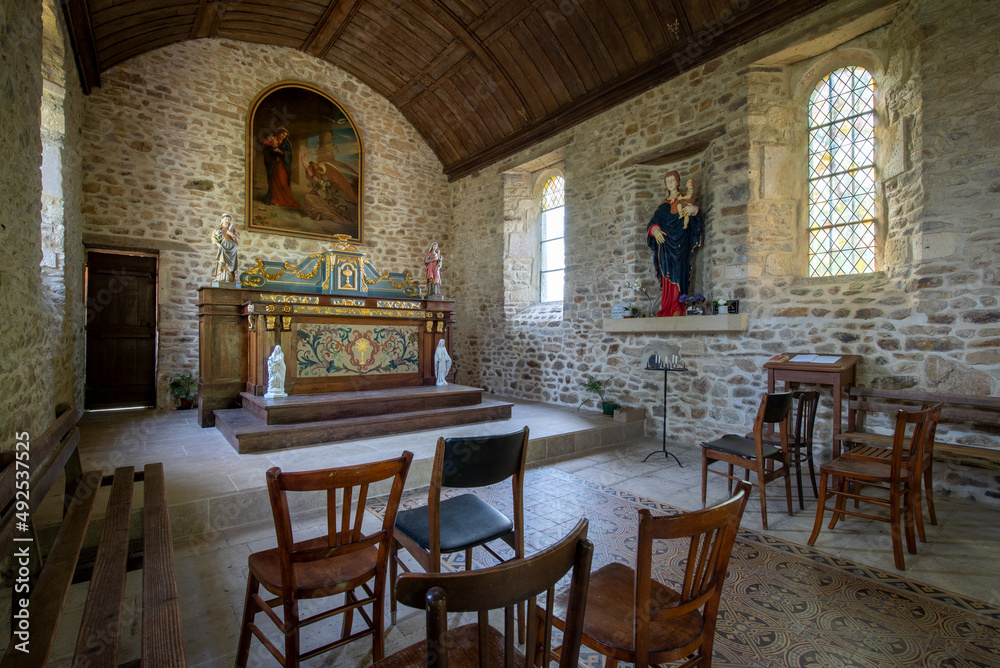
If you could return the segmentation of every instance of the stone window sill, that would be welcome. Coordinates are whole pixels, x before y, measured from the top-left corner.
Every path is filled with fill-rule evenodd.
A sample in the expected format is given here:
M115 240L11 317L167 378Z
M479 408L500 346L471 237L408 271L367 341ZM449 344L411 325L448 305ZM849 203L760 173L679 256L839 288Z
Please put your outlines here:
M647 318L603 319L602 330L606 332L631 333L684 333L747 332L749 325L749 319L748 314L722 314L718 315L710 315L657 318Z

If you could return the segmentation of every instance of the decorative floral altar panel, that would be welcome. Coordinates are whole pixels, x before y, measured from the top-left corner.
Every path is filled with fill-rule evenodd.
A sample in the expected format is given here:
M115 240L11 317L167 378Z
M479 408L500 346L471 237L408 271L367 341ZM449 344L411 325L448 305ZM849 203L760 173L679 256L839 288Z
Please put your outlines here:
M391 325L380 326L303 323L296 328L297 346L295 352L297 378L321 378L358 375L410 374L419 372L419 327Z

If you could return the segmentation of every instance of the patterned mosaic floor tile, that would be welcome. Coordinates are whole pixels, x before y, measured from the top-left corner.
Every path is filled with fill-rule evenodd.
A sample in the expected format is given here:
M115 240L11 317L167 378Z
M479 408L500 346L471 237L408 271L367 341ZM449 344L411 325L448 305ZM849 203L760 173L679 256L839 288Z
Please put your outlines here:
M789 666L818 668L908 666L1000 666L1000 608L906 579L902 574L865 566L761 533L742 529L734 548L718 620L713 665L722 668ZM539 550L563 536L582 516L590 520L589 537L595 544L594 569L612 561L634 565L638 509L647 507L662 515L682 512L669 505L548 468L536 468L526 474L525 505L528 553ZM654 548L654 577L670 585L684 557L666 541ZM475 491L502 510L512 507L509 484ZM415 507L426 503L425 488L406 493L403 508ZM602 657L584 647L580 666L602 666ZM464 556L455 554L445 558L445 569L464 569ZM495 560L477 549L477 568L495 564ZM384 501L374 499L371 510L379 512ZM498 551L503 557L511 554L504 544Z

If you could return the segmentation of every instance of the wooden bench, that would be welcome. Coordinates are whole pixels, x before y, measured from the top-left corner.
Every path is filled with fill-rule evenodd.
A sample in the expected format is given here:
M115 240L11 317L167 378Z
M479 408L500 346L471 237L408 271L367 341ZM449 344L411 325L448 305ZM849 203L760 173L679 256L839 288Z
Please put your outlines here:
M26 446L19 445L0 462L0 555L10 556L14 579L12 595L12 637L0 667L47 665L71 583L91 579L75 648L74 665L117 667L126 576L131 564L142 569L142 658L124 665L153 667L186 666L162 463L147 464L142 472L123 466L107 477L96 471L83 472L77 447L80 438L75 409L65 408L41 437L32 437ZM42 560L33 515L61 472L65 474L64 513L53 543ZM80 566L84 540L100 486L111 485L104 527L92 564ZM144 486L143 535L138 552L130 554L129 533L133 484L142 481Z
M834 438L841 443L856 443L891 444L892 422L887 420L883 425L871 425L869 418L872 414L893 416L900 410L917 410L924 404L943 403L939 425L936 432L934 447L936 453L946 453L1000 461L1000 448L993 449L972 443L958 441L994 440L1000 444L1000 398L991 396L951 394L869 388L854 385L849 391L847 430ZM888 430L885 434L870 431L873 426L877 429L886 426Z

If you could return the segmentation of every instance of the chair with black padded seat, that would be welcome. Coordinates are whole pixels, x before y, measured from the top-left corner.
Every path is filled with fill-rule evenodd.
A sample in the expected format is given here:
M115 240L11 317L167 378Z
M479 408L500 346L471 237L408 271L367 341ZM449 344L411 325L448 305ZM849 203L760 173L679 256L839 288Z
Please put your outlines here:
M796 390L791 392L794 406L793 412L794 420L789 447L792 462L795 466L796 484L800 509L804 509L804 501L801 467L803 460L807 463L810 480L815 498L818 498L818 490L813 452L813 438L815 422L819 399L819 392L814 390ZM769 445L776 447L780 446L780 441L774 438L774 433L765 431L764 442ZM749 439L753 438L753 433L749 432L745 437Z
M669 516L655 516L647 509L639 509L636 564L635 571L622 563L609 563L591 574L581 640L582 644L605 655L605 668L614 668L620 660L630 662L638 667L685 660L682 666L711 666L716 623L724 583L734 543L750 492L750 484L740 481L733 497L713 507ZM654 540L685 541L678 572L666 576L676 589L653 579ZM575 610L571 593L564 591L556 597L555 626L563 630Z
M508 434L472 437L438 438L426 505L398 512L390 558L390 583L396 583L398 568L409 571L397 552L401 547L411 554L424 571L430 573L441 571L441 555L465 551L465 568L471 571L473 548L481 546L501 563L504 559L487 544L500 538L513 550L513 558L522 558L524 554L524 515L523 500L524 474L529 431L526 425L522 430ZM442 490L446 488L474 489L496 484L511 479L513 507L511 519L472 492L442 499ZM396 617L396 597L394 586L390 594L391 617L394 624Z
M235 666L246 667L253 633L283 667L292 668L302 661L368 635L372 635L374 660L384 656L384 592L393 526L413 453L405 451L398 458L359 465L303 472L283 472L276 466L267 471L267 483L277 538L278 547L250 554L248 584ZM327 508L325 534L296 542L289 510L288 492L301 493L325 492ZM337 614L344 614L341 638L305 652L300 651L300 628ZM361 531L370 486L391 480L389 496L380 528L366 535ZM300 620L299 601L343 595L343 604ZM284 639L284 655L254 622L261 611L277 626ZM356 609L367 626L364 630L352 632L353 614ZM276 598L266 600L258 593L261 585ZM283 616L279 618L272 608L282 607ZM355 592L359 587L365 594L360 599ZM371 604L370 616L363 608Z
M778 478L784 478L788 515L793 515L789 469L790 465L788 438L792 399L791 392L765 393L762 397L754 423L751 439L731 433L709 442L702 442L702 502L705 503L707 495L707 477L710 472L728 478L728 491L732 494L732 483L741 479L734 476L734 467L745 468L747 481L751 471L756 473L760 498L763 528L768 529L765 485ZM777 447L765 442L764 433L766 425L777 426L779 438ZM710 464L716 461L727 463L728 473L710 468Z
M568 573L572 573L566 595L572 612L564 625L563 648L559 668L577 668L594 545L587 538L588 520L581 519L569 534L551 546L526 558L513 560L491 567L457 573L408 573L401 576L397 584L397 596L405 605L426 610L426 639L375 663L375 668L400 668L404 666L523 666L529 668L538 664L535 659L551 652L555 586ZM535 623L529 624L524 654L514 645L514 608L526 604ZM448 630L446 613L477 612L477 622ZM489 624L489 611L503 609L503 633ZM538 596L545 594L545 606L538 605Z

